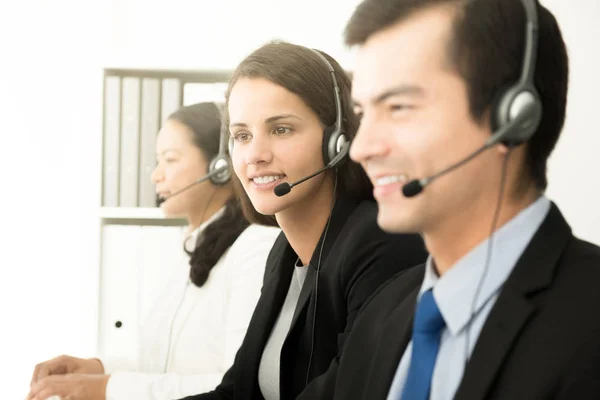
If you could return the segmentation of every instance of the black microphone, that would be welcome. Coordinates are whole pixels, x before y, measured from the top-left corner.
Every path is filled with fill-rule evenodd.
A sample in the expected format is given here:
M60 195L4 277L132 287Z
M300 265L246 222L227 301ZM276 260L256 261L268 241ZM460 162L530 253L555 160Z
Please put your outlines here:
M202 177L192 183L177 191L168 195L168 196L161 198L159 202L159 205L172 197L177 195L191 188L196 185L201 183L211 178L216 175L225 171L229 168L226 164L225 166L215 169L209 172Z
M424 184L421 183L420 180L413 180L403 186L402 189L403 195L406 197L412 197L418 194L423 190Z
M483 146L460 161L441 171L429 177L411 181L404 185L403 184L402 191L403 195L408 198L413 197L421 193L424 188L438 178L462 166L475 158L486 150L503 141L506 136L515 129L519 129L530 117L530 109L526 109L492 135L485 143Z
M293 187L302 183L334 167L345 157L348 152L350 146L349 143L345 143L340 151L327 165L316 172L299 180L299 181L292 183L285 182L278 185L274 188L274 192L279 198L289 193Z

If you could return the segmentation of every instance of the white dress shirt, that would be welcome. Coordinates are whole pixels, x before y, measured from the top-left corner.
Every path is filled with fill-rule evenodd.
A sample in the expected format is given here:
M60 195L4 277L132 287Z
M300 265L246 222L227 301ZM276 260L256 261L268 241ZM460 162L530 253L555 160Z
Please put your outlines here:
M261 291L266 260L274 241L280 232L279 228L250 225L237 239L211 270L208 280L201 288L195 286L189 279L189 257L185 252L180 262L174 268L173 278L167 284L140 329L138 362L125 362L108 358L101 358L106 373L110 375L106 391L106 400L138 399L143 400L172 399L212 390L219 384L224 374L233 363L235 355L242 341ZM198 235L216 215L192 233L185 243L187 250L193 250Z

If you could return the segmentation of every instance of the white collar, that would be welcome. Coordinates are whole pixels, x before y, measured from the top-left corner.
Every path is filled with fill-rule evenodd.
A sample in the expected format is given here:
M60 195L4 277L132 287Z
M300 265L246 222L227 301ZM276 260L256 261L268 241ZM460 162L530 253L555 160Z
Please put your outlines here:
M210 217L205 221L198 227L194 229L191 233L187 234L184 239L184 246L185 250L191 253L195 250L197 240L200 233L210 224L220 217L221 217L225 210L225 206L223 206Z

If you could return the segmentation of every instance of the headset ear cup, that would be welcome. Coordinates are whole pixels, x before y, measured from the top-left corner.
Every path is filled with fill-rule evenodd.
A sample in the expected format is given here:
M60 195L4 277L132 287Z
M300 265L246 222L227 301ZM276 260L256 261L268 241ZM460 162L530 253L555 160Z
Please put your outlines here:
M540 99L535 88L525 85L516 85L501 92L503 94L494 99L491 110L491 124L492 132L495 133L510 124L519 116L526 117L523 123L517 125L506 131L502 138L498 138L499 142L507 146L513 147L529 140L536 131L541 119L542 107Z
M333 134L334 126L329 126L324 129L323 136L323 142L322 149L324 164L327 165L336 155L334 151L332 153L332 149L335 149L335 146L332 146Z
M502 115L503 101L506 101L507 93L507 87L504 87L503 89L497 92L493 99L491 103L490 110L490 127L492 132L495 132L499 130L503 124L507 122L506 120L507 116Z
M333 160L338 156L348 141L346 136L343 131L338 132L334 132L335 127L329 127L324 130L324 138L328 138L323 144L323 157L325 165L329 164ZM341 159L336 161L335 165L330 166L332 167L339 166L345 162L347 155Z
M335 149L335 157L339 157L341 153L341 158L335 162L335 164L331 167L338 167L344 164L348 158L349 150L349 143L345 133L341 132L335 136L338 138L334 141L332 141Z
M221 168L226 167L224 171L214 175L210 178L211 182L216 185L223 185L227 183L231 178L231 170L229 161L227 157L217 156L211 162L208 169L209 173L217 169Z

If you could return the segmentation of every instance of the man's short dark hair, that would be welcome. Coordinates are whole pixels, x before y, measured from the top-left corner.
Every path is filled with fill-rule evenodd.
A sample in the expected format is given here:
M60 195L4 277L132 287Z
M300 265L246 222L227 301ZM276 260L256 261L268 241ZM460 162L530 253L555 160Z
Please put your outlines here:
M420 11L437 6L454 6L456 11L452 34L448 47L448 55L451 65L466 82L471 115L477 121L481 121L502 91L517 81L521 72L524 48L526 15L521 0L364 0L355 10L345 29L345 41L348 46L364 44L372 35L408 18ZM555 146L564 125L568 85L568 56L559 26L552 13L537 2L539 36L535 74L535 85L540 95L543 106L543 116L538 129L527 144L526 166L528 175L541 191L547 187L547 160Z

